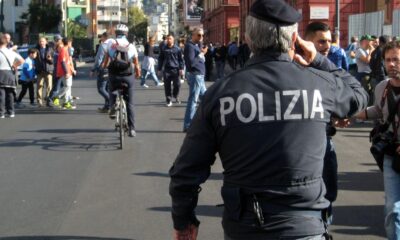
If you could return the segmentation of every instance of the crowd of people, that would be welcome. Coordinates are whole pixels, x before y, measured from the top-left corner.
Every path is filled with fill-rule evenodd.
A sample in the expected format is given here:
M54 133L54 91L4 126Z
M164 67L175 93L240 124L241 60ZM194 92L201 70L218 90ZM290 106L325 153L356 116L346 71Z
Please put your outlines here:
M67 38L63 38L59 35L54 35L54 41L50 42L44 37L39 38L38 44L33 48L27 49L27 56L24 60L17 51L18 47L12 43L11 39L9 34L5 33L1 35L2 41L1 62L3 70L8 72L3 77L1 84L6 87L1 88L4 92L0 97L5 100L0 103L0 118L11 117L15 117L15 107L20 108L24 107L23 99L27 92L29 93L29 100L30 105L41 108L44 107L61 107L64 109L75 109L77 105L73 102L72 89L72 79L76 72L72 58L74 49L72 46L72 40ZM21 84L21 90L17 94L17 86ZM22 71L17 71L19 67Z
M382 147L381 167L383 171L385 192L385 226L388 239L400 239L400 143L400 116L398 108L400 100L400 42L388 36L354 36L346 49L340 48L339 34L331 32L328 25L322 22L313 22L306 26L304 40L297 35L297 23L301 17L298 12L282 1L258 0L253 4L247 21L246 41L233 41L227 45L219 43L203 43L204 31L200 28L194 28L190 38L176 41L173 34L167 34L159 45L159 53L156 57L154 37L150 37L144 48L144 59L140 64L136 46L127 40L128 27L120 23L115 27L115 39L104 32L101 36L92 73L96 75L98 92L104 99L104 105L97 110L115 119L115 88L126 88L129 136L135 137L134 86L137 78L142 88L150 88L145 82L150 75L156 87L164 86L166 107L181 103L180 90L183 79L187 81L189 91L183 126L187 136L178 157L170 171L171 179L170 192L173 202L172 216L174 221L175 239L196 239L198 222L194 212L201 184L208 178L217 150L220 155L225 171L222 193L225 203L224 223L225 239L261 239L280 236L296 239L328 239L327 226L334 221L334 203L338 194L337 160L333 140L337 127L347 127L350 123L347 118L374 119L386 127L382 132L387 138L378 140ZM36 48L28 49L28 56L25 60L18 55L7 34L0 34L0 118L15 116L14 101L18 107L28 91L30 104L49 107L60 106L66 109L75 108L71 91L73 79L76 71L72 62L73 48L69 39L56 35L52 43L41 37ZM234 73L224 76L226 60ZM15 91L18 80L22 86L18 98ZM15 71L22 64L21 78L17 79ZM215 81L211 89L206 89L205 81ZM213 65L216 67L216 76L212 76ZM269 37L260 36L259 32L265 32ZM276 163L275 159L283 159L282 163ZM278 7L281 15L274 14ZM201 105L195 115L200 100ZM281 212L289 213L282 217Z

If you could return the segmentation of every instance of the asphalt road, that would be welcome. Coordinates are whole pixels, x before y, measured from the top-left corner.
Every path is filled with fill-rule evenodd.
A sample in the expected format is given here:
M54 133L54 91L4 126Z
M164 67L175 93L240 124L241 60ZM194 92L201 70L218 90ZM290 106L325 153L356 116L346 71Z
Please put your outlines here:
M137 88L135 99L136 103L137 138L129 139L124 150L118 150L118 136L113 127L113 122L105 115L96 112L102 101L96 90L96 80L87 78L88 69L84 67L79 70L80 78L74 80L73 95L82 98L77 101L78 107L74 110L56 110L27 107L18 110L15 119L1 119L0 136L0 239L53 240L84 239L100 240L149 239L171 239L170 198L168 194L169 179L167 172L175 158L184 137L182 128L185 103L168 108L164 106L163 88L157 88L149 81L150 89ZM360 124L338 132L335 141L339 162L339 180L340 192L334 208L334 224L330 228L334 238L346 240L369 239L373 240L384 239L383 222L383 205L384 201L382 175L377 169L369 152L368 136L370 124ZM207 240L223 239L221 220L222 209L215 206L222 202L219 192L222 182L221 165L217 160L210 178L203 186L197 211L201 223L199 238ZM183 84L182 99L187 98L187 85Z

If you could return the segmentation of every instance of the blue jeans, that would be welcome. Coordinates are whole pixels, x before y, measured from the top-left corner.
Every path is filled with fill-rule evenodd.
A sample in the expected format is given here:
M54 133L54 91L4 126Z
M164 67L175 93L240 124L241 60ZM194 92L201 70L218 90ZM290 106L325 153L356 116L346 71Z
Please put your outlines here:
M187 79L189 86L189 93L186 110L185 112L184 123L184 127L183 125L184 130L188 129L194 116L196 109L196 102L198 101L199 97L202 97L205 93L206 89L204 79L204 75L200 75L194 74L188 72L187 75Z
M400 173L395 172L392 168L392 157L385 154L384 158L383 169L385 196L385 227L388 240L400 240Z
M99 94L105 99L104 108L109 108L109 102L108 83L108 78L106 74L108 73L103 70L99 70L97 77L97 89Z
M159 83L159 81L154 69L154 67L149 70L142 69L142 73L140 74L142 74L141 83L139 84L144 85L146 80L149 74L151 76L157 86Z

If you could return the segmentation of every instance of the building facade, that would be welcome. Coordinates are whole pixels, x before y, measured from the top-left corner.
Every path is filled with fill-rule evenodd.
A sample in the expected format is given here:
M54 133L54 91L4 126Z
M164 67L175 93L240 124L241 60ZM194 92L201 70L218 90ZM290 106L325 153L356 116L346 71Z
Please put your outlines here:
M241 4L239 0L206 0L204 4L204 11L202 19L203 27L205 31L205 41L214 43L218 42L222 44L227 44L232 41L239 37L240 27L240 4Z
M203 27L202 23L201 22L201 16L202 18L204 8L203 7L203 1L205 0L178 0L176 4L176 10L179 14L178 22L181 24L182 34L188 34L193 28L198 27Z
M92 13L93 18L92 21L95 27L94 31L97 35L101 34L106 31L113 35L114 31L114 27L120 23L127 24L128 22L128 0L91 0L93 8Z
M21 42L20 36L20 32L26 31L26 27L24 28L25 25L25 20L21 19L21 15L25 12L27 12L30 1L18 1L0 0L0 4L2 1L3 7L3 12L4 16L3 21L4 31L10 33L13 37L14 41ZM24 31L23 28L25 29Z
M389 25L393 24L392 18L394 9L400 8L400 0L340 0L340 42L342 47L346 46L351 36L349 36L349 16L356 14L383 11L384 15L384 24ZM311 22L316 21L321 21L327 23L331 28L334 31L337 25L336 20L336 1L326 0L285 0L303 14L303 19L299 24L299 31L300 35L303 35L305 27ZM249 12L250 6L256 0L243 0L241 4L240 14L241 18L241 21L240 35L243 39L245 31L245 19Z

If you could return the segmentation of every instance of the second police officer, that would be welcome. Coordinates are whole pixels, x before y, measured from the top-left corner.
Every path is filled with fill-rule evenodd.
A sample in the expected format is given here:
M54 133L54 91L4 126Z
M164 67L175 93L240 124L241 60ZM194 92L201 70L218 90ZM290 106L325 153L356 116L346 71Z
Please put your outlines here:
M317 52L313 44L298 37L297 32L301 15L282 0L256 0L250 10L250 15L246 20L246 40L254 54L245 68L233 73L215 84L208 90L196 113L178 156L170 170L170 194L172 198L172 216L174 225L174 239L196 239L199 225L195 212L201 184L208 179L217 151L221 159L224 170L224 181L221 193L224 201L223 226L226 239L325 239L326 225L322 217L322 210L328 207L329 202L324 196L326 191L322 176L323 161L326 145L326 125L332 116L343 118L352 116L367 106L368 96L357 80L346 72L336 68L328 59ZM301 50L301 55L295 53L296 41Z

